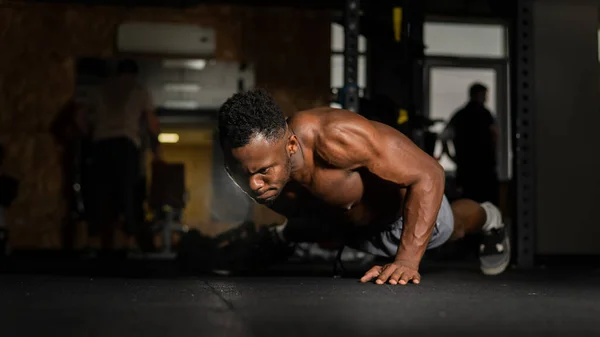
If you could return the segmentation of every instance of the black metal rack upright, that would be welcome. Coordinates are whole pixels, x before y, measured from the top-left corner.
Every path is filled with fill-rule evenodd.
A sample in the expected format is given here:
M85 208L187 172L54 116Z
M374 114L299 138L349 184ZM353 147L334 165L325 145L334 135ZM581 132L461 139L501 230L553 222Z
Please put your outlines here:
M344 89L343 104L345 109L358 113L359 106L358 68L359 45L358 47L360 14L360 0L346 0L344 14L345 29L344 30L344 38L345 42L344 47Z
M517 0L517 20L514 33L515 49L513 54L516 58L514 62L514 81L515 105L513 123L513 129L515 161L516 201L516 236L517 250L516 255L518 267L529 268L534 267L535 244L535 211L534 196L535 186L534 171L535 167L534 140L533 77L533 30L532 0Z

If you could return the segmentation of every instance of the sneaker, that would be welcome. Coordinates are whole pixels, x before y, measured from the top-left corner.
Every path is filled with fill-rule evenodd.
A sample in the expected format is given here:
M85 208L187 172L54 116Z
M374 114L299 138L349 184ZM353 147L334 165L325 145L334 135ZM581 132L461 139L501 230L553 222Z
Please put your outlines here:
M479 255L480 261L480 267L483 274L492 276L500 274L505 271L509 264L511 256L510 241L507 229L504 224L499 210L493 205L485 202L482 206L486 212L489 220L488 222L491 229L483 231L483 238L480 247Z

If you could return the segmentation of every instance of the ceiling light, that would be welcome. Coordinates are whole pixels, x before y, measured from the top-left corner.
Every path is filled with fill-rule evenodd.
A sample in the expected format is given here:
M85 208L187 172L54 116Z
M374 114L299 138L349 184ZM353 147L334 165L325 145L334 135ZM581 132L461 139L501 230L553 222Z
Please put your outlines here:
M158 137L159 142L162 143L168 143L173 144L178 142L179 140L179 135L175 133L160 133Z
M168 68L184 68L196 70L203 70L207 64L207 60L203 59L173 59L169 60L163 60L163 67Z
M168 83L164 85L164 89L165 91L176 92L199 92L201 88L198 84L190 83Z
M161 106L167 109L182 110L194 110L199 109L200 105L197 101L193 100L166 100Z

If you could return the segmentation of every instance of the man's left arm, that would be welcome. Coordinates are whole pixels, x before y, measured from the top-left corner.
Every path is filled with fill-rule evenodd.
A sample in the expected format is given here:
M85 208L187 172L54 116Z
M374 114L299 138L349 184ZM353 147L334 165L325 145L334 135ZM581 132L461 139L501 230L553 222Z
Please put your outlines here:
M371 172L405 187L407 191L404 201L403 228L397 253L393 263L383 266L376 266L366 273L361 281L365 282L377 276L376 283L406 284L410 282L420 283L419 265L430 241L443 197L445 180L444 172L438 162L419 148L406 137L390 127L379 125L378 129L391 129L379 131L380 136L375 141L377 146L382 149L376 157L370 158L371 164L367 166Z
M143 116L145 125L149 133L150 148L154 156L154 160L160 160L161 155L160 150L160 143L158 139L160 131L160 123L156 115L152 97L149 91L144 90L144 95Z
M498 126L494 123L489 126L492 142L494 149L497 149L498 144L500 135L499 132Z
M327 148L330 162L353 168L363 167L383 179L394 182L401 188L407 188L407 193L404 202L404 222L400 245L393 263L383 266L376 266L366 273L361 281L366 282L376 278L379 285L386 282L406 284L411 281L418 283L420 279L418 268L430 240L442 200L444 191L445 178L443 169L436 160L424 152L409 139L398 131L386 125L370 121L355 114L343 117L344 122L337 121L324 135L325 141L321 142Z

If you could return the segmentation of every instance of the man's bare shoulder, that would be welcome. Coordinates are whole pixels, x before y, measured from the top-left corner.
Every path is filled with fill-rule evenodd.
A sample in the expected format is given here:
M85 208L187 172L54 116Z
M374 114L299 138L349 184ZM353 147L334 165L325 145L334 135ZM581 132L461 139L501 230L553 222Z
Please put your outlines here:
M300 111L293 113L288 119L288 124L293 125L301 126L307 123L311 123L320 122L321 119L338 109L327 107L318 107L314 108Z
M361 115L351 111L340 109L332 109L321 115L318 136L319 139L326 142L331 142L342 141L349 136L352 138L357 137L362 138L371 134L374 132L374 123Z
M288 118L288 125L293 129L297 136L309 144L313 144L313 140L322 132L324 126L331 115L336 113L335 109L327 107L320 107L307 110L299 111Z
M351 111L341 109L325 108L320 108L300 112L295 118L296 125L295 128L310 130L310 144L315 154L330 164L342 168L351 168L356 166L360 166L366 156L365 152L373 147L373 142L376 130L372 122L364 117Z
M300 111L295 113L289 118L288 122L293 128L298 128L310 125L317 128L318 133L327 133L340 126L349 126L358 124L367 125L371 124L370 121L356 113L346 110L327 107L321 107Z

